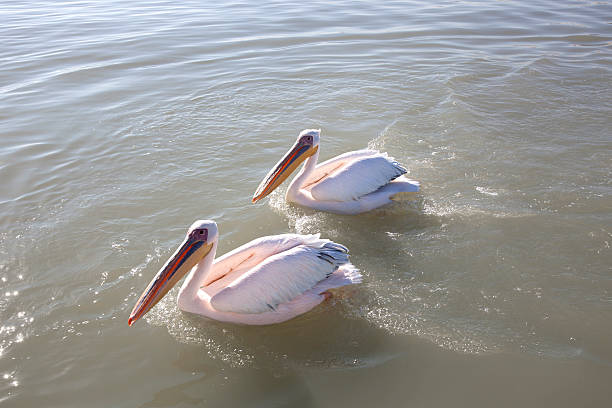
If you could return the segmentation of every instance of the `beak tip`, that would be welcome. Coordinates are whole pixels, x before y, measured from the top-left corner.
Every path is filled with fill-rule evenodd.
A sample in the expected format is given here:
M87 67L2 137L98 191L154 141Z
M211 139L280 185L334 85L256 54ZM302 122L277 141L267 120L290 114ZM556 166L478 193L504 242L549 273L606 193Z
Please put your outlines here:
M130 327L134 324L135 320L134 321L133 317L130 317L128 320L128 324Z

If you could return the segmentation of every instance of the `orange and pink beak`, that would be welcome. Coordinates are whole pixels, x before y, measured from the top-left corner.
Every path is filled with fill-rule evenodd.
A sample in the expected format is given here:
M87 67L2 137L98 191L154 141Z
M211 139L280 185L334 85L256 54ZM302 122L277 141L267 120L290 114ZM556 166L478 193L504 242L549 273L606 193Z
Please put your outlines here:
M299 139L285 155L270 171L259 185L252 199L253 204L269 194L274 190L306 159L316 153L318 149L318 145Z
M206 256L210 251L213 244L207 242L208 231L205 229L195 229L190 232L184 241L157 274L149 284L136 303L127 322L130 326L147 313L155 304L159 302L176 283Z

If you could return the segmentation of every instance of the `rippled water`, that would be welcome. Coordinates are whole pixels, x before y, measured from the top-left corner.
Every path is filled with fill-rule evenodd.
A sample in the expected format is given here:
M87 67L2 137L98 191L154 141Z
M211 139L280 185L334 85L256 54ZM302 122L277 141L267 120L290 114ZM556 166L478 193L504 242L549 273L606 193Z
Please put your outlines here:
M612 7L608 1L392 2L311 2L250 4L245 2L8 2L0 5L0 181L0 404L13 407L326 406L607 406L612 396L612 253L612 132ZM221 253L261 235L291 231L321 234L348 246L365 283L339 291L331 301L295 320L276 326L251 328L215 323L179 312L174 291L140 323L128 329L127 316L142 289L180 241L192 220L212 217L219 224ZM390 152L424 186L416 203L401 203L360 216L341 216L315 212L285 204L282 188L257 206L249 203L257 184L304 127L322 127L321 159L367 146Z

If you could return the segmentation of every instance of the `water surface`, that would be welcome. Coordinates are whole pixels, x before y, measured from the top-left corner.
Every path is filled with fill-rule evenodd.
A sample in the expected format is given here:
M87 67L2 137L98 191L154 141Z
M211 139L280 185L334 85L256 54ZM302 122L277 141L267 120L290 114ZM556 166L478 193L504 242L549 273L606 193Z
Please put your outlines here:
M608 1L392 2L214 2L9 2L0 6L0 181L0 404L13 407L326 406L607 406L611 400L612 362L612 214L612 118L612 8ZM262 235L285 232L316 233L345 244L364 276L364 284L338 291L332 301L295 320L276 326L249 328L206 321L177 310L175 290L141 322L128 329L127 317L140 292L182 239L189 224L200 218L215 219L220 227L220 253ZM302 128L321 127L321 159L368 146L390 152L423 186L417 202L398 204L356 217L319 213L285 204L283 187L261 203L250 205L250 197L267 171L290 146Z

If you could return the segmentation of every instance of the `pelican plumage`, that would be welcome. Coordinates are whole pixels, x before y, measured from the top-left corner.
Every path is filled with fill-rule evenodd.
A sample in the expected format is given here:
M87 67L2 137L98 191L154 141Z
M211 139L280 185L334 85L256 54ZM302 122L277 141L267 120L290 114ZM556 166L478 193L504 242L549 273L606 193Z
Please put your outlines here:
M361 282L361 273L349 262L347 247L315 235L285 234L258 238L239 247L215 260L218 241L218 229L215 221L199 220L191 225L183 242L151 281L134 306L128 321L130 326L150 310L184 275L188 274L178 294L178 305L181 310L201 315L220 321L242 324L259 325L278 323L291 319L310 310L330 296L329 289Z
M396 198L410 196L419 191L419 182L404 177L407 170L387 154L374 150L366 149L344 153L317 165L319 150L320 129L306 129L300 133L295 143L282 159L274 166L259 185L253 197L252 202L260 200L272 192L304 161L304 166L288 187L285 200L313 209L342 214L356 214L372 210L389 203Z

